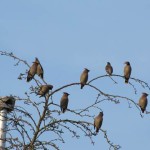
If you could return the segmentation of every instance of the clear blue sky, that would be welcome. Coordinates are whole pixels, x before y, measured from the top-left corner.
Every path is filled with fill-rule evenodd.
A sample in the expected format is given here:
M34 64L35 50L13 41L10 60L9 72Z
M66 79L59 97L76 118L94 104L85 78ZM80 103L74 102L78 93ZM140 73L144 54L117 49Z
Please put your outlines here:
M85 67L91 70L89 78L91 79L99 75L105 74L104 68L107 61L110 61L114 67L114 74L123 74L124 61L130 61L133 69L132 76L146 81L150 84L150 73L149 69L150 59L150 1L146 0L74 0L60 0L56 1L48 0L28 0L24 1L16 0L10 1L6 0L0 2L0 49L9 51L26 60L31 64L35 57L38 57L45 71L45 80L50 83L56 88L65 84L79 81L80 74ZM106 102L101 106L104 111L104 122L102 128L107 130L110 138L113 142L122 146L122 150L150 150L150 125L150 115L144 115L144 119L140 117L139 113L135 108L129 109L127 102L123 102L119 105ZM28 87L27 83L19 81L16 79L20 72L28 68L22 65L19 67L15 68L11 59L0 57L1 81L0 96L12 94L23 96L24 92ZM96 137L94 137L96 144L92 146L89 140L83 136L80 140L73 139L67 135L65 144L60 144L61 150L71 150L79 149L94 150L107 150L108 146L101 133ZM149 91L139 88L137 95L133 95L133 90L130 86L122 84L123 80L119 80L118 85L114 85L110 79L98 81L97 85L104 91L130 97L137 102L142 92L144 91L149 93ZM68 90L71 94L70 101L77 101L77 104L73 107L77 107L82 98L84 103L92 101L95 97L87 95L88 88L82 91L69 88ZM60 92L56 98L59 103ZM69 104L70 108L74 106ZM147 110L150 110L149 105Z

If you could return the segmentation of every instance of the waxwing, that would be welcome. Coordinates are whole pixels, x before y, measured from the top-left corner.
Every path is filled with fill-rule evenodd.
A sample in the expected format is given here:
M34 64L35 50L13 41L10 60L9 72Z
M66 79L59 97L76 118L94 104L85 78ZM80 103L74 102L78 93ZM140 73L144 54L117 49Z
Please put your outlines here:
M142 95L139 100L139 103L138 104L141 109L141 110L143 114L146 109L148 103L147 98L148 94L146 93L142 93Z
M112 67L110 62L107 62L107 64L105 68L106 72L108 75L112 75L113 71L113 67Z
M126 64L124 68L124 73L125 83L128 83L131 73L132 69L130 64L131 63L127 61L127 62L124 63Z
M60 105L61 111L64 113L66 111L68 104L69 99L68 98L69 94L66 92L64 92L62 98L61 96Z
M89 70L86 68L85 68L80 77L81 90L87 82L88 80L88 72L91 70Z
M95 117L94 120L94 130L96 127L96 132L98 133L100 128L101 128L103 120L103 112L101 112L98 114L99 115Z

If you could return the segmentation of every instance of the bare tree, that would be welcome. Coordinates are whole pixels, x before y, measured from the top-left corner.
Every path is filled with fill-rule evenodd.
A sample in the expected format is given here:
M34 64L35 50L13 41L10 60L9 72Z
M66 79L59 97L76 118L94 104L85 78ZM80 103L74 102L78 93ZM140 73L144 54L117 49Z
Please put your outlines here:
M139 113L142 118L142 113L137 103L133 99L119 95L114 95L107 93L103 91L98 87L94 85L94 82L100 79L106 78L110 78L116 85L117 83L116 79L120 78L124 80L124 76L115 74L110 75L101 75L90 80L86 84L90 89L88 90L93 90L96 92L95 99L91 104L87 106L81 105L81 108L71 109L67 108L67 111L64 113L69 113L76 117L72 118L64 118L62 113L60 109L60 104L55 102L54 95L64 89L67 93L67 88L75 86L79 86L80 91L80 82L67 84L62 86L57 89L52 89L52 86L47 92L42 95L42 99L38 94L42 85L50 85L44 79L33 75L34 84L29 88L29 92L25 92L25 97L20 97L14 94L12 94L16 101L16 105L13 112L8 115L7 122L7 138L6 136L7 148L5 149L28 150L34 150L42 149L47 150L52 147L57 150L62 149L62 148L58 146L60 142L65 143L64 137L66 130L74 137L78 139L81 133L90 139L91 143L94 144L93 137L98 134L94 129L94 118L98 114L92 114L93 110L98 110L98 112L102 112L105 114L101 108L100 105L103 101L107 101L119 104L121 100L125 100L129 106L134 105L139 112ZM30 66L27 61L20 58L11 53L4 51L0 51L1 56L7 56L15 60L15 66L19 66L22 62L27 68L26 72L21 72L18 78L20 80L26 80L28 72ZM146 82L136 78L130 77L129 86L133 87L133 94L137 93L136 82L143 88L147 88L149 91L150 89L149 85ZM108 136L107 131L101 128L99 132L101 132L106 140L111 149L117 150L121 148L121 146L112 142L111 141ZM31 113L34 112L34 115Z

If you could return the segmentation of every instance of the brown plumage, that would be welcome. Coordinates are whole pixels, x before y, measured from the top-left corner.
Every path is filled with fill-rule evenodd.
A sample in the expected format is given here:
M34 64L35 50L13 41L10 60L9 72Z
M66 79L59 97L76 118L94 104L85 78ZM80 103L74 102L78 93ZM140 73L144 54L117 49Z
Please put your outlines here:
M35 60L30 68L28 72L27 78L27 82L31 81L34 77L37 72L38 61L36 60Z
M146 109L148 103L147 98L148 94L146 93L142 93L142 95L139 100L139 103L138 104L141 109L141 110L143 114Z
M37 57L36 60L38 62L37 69L37 75L43 79L44 71L41 64L40 63L40 62Z
M85 68L80 77L81 90L87 82L88 80L88 72L91 71Z
M65 92L64 92L62 97L60 101L60 107L62 112L64 113L66 111L68 104L69 99L68 98L69 94Z
M131 63L127 61L127 62L124 63L126 64L124 68L124 73L125 83L128 83L131 73L132 69L130 64Z
M40 95L40 97L44 96L50 91L48 90L52 90L53 86L51 85L43 85L41 86L40 87L40 88L37 94L38 95Z
M94 130L96 127L96 132L98 133L100 128L101 128L103 121L103 112L100 112L99 115L94 118Z
M113 71L113 68L110 63L111 62L107 62L107 64L105 68L106 72L108 75L112 75Z

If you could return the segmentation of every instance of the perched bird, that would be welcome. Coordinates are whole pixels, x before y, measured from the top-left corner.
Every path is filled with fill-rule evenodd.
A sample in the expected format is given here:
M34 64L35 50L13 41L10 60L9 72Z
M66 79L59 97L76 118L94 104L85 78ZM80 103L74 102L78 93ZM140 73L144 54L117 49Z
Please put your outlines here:
M27 82L31 81L34 77L37 72L37 70L38 62L36 58L35 60L30 68L28 72L27 78Z
M88 72L91 70L89 70L86 68L85 68L80 77L81 90L87 82L88 80Z
M40 88L37 94L38 95L40 95L40 97L44 96L50 91L48 90L52 90L53 86L51 85L43 85L41 86L40 87Z
M94 118L94 130L96 127L96 132L98 133L100 128L101 128L103 120L103 112L100 112L99 115Z
M66 111L68 104L69 99L68 98L69 94L66 92L64 92L62 97L60 101L60 107L62 112L64 113Z
M105 68L106 72L108 75L112 75L113 71L113 67L112 67L110 62L107 62L107 64Z
M37 57L36 60L38 62L37 69L37 75L43 79L44 69L43 71L42 65L41 65L39 60L38 59Z
M126 64L124 68L124 73L125 83L128 83L131 73L132 69L130 63L131 62L126 61L128 62L123 63Z
M138 105L140 106L142 112L143 114L146 109L148 103L147 98L148 94L146 93L142 93L142 96L140 97Z

